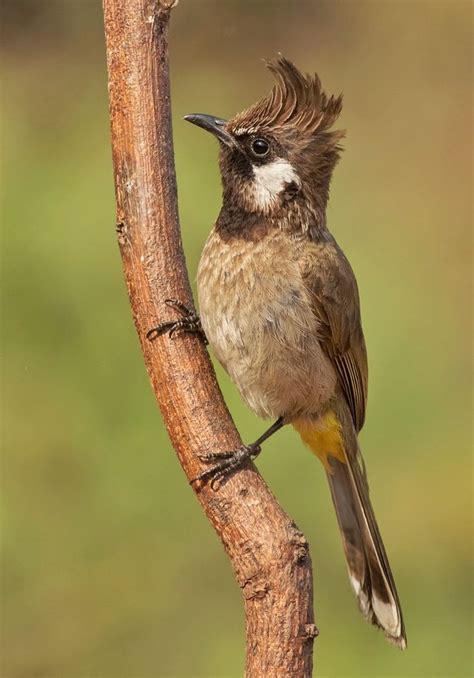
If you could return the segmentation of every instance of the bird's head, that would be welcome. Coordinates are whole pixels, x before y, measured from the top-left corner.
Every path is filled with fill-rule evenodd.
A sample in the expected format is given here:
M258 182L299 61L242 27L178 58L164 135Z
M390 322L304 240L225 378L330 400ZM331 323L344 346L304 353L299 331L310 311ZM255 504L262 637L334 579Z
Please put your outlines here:
M277 81L269 95L228 121L212 116L200 114L186 116L187 120L214 134L220 143L220 165L223 184L224 204L235 205L248 212L276 216L296 200L305 204L317 214L324 214L328 198L331 175L341 150L339 143L345 132L330 130L342 110L342 97L326 96L318 76L304 75L289 61L281 57L275 62L266 62Z

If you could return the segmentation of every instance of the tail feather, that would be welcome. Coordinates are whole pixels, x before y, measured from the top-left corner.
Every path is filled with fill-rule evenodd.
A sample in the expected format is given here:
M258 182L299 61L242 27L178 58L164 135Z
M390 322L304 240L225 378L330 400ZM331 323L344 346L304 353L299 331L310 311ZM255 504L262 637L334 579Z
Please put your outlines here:
M360 610L365 618L383 631L388 640L403 650L406 646L406 636L400 603L388 560L369 497L369 491L364 464L350 413L344 401L340 401L335 409L316 419L300 419L292 422L304 441L321 460L326 470L343 542L351 584L357 598Z
M359 465L356 457L346 456L346 463L330 457L331 468L327 474L333 500L341 532L352 587L358 600L360 610L366 619L383 630L388 640L402 649L406 649L406 638L401 608L391 570L369 497L368 487L364 472Z

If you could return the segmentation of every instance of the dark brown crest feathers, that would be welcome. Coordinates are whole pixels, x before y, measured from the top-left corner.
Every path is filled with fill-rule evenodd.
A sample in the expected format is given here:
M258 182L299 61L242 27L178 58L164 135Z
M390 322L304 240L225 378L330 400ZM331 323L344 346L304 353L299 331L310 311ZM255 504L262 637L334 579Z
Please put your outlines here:
M301 73L289 60L281 56L275 61L265 61L266 65L273 73L277 81L270 93L264 98L245 111L235 116L230 122L230 130L235 134L252 132L254 128L295 128L300 132L312 136L317 133L326 131L334 124L342 109L342 95L328 97L322 88L321 82L317 74L311 75Z

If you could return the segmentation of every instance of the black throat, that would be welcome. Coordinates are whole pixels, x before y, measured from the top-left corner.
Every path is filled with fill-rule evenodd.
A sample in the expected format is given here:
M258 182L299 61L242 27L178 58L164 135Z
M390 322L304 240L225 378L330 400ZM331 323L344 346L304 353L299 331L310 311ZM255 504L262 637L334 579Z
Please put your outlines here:
M296 193L290 185L288 191L288 196L284 196L281 205L276 208L268 215L246 210L239 202L232 198L232 194L224 194L223 204L215 225L216 230L224 240L238 239L249 241L257 241L276 231L283 231L294 237L306 237L315 241L327 240L329 233L326 226L326 215L324 209L315 209L305 198L301 192Z

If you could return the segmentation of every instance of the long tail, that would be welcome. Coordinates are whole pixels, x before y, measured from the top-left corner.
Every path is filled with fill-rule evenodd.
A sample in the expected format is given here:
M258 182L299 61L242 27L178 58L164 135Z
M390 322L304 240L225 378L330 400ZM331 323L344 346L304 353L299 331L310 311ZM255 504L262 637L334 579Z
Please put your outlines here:
M308 445L321 459L325 466L340 529L347 562L350 581L362 613L367 620L382 629L387 639L401 649L405 649L407 644L401 607L389 563L370 500L368 485L355 431L350 423L351 430L347 431L349 422L342 428L335 413L331 413L316 427L313 423L311 430L308 422L294 422L295 427Z

